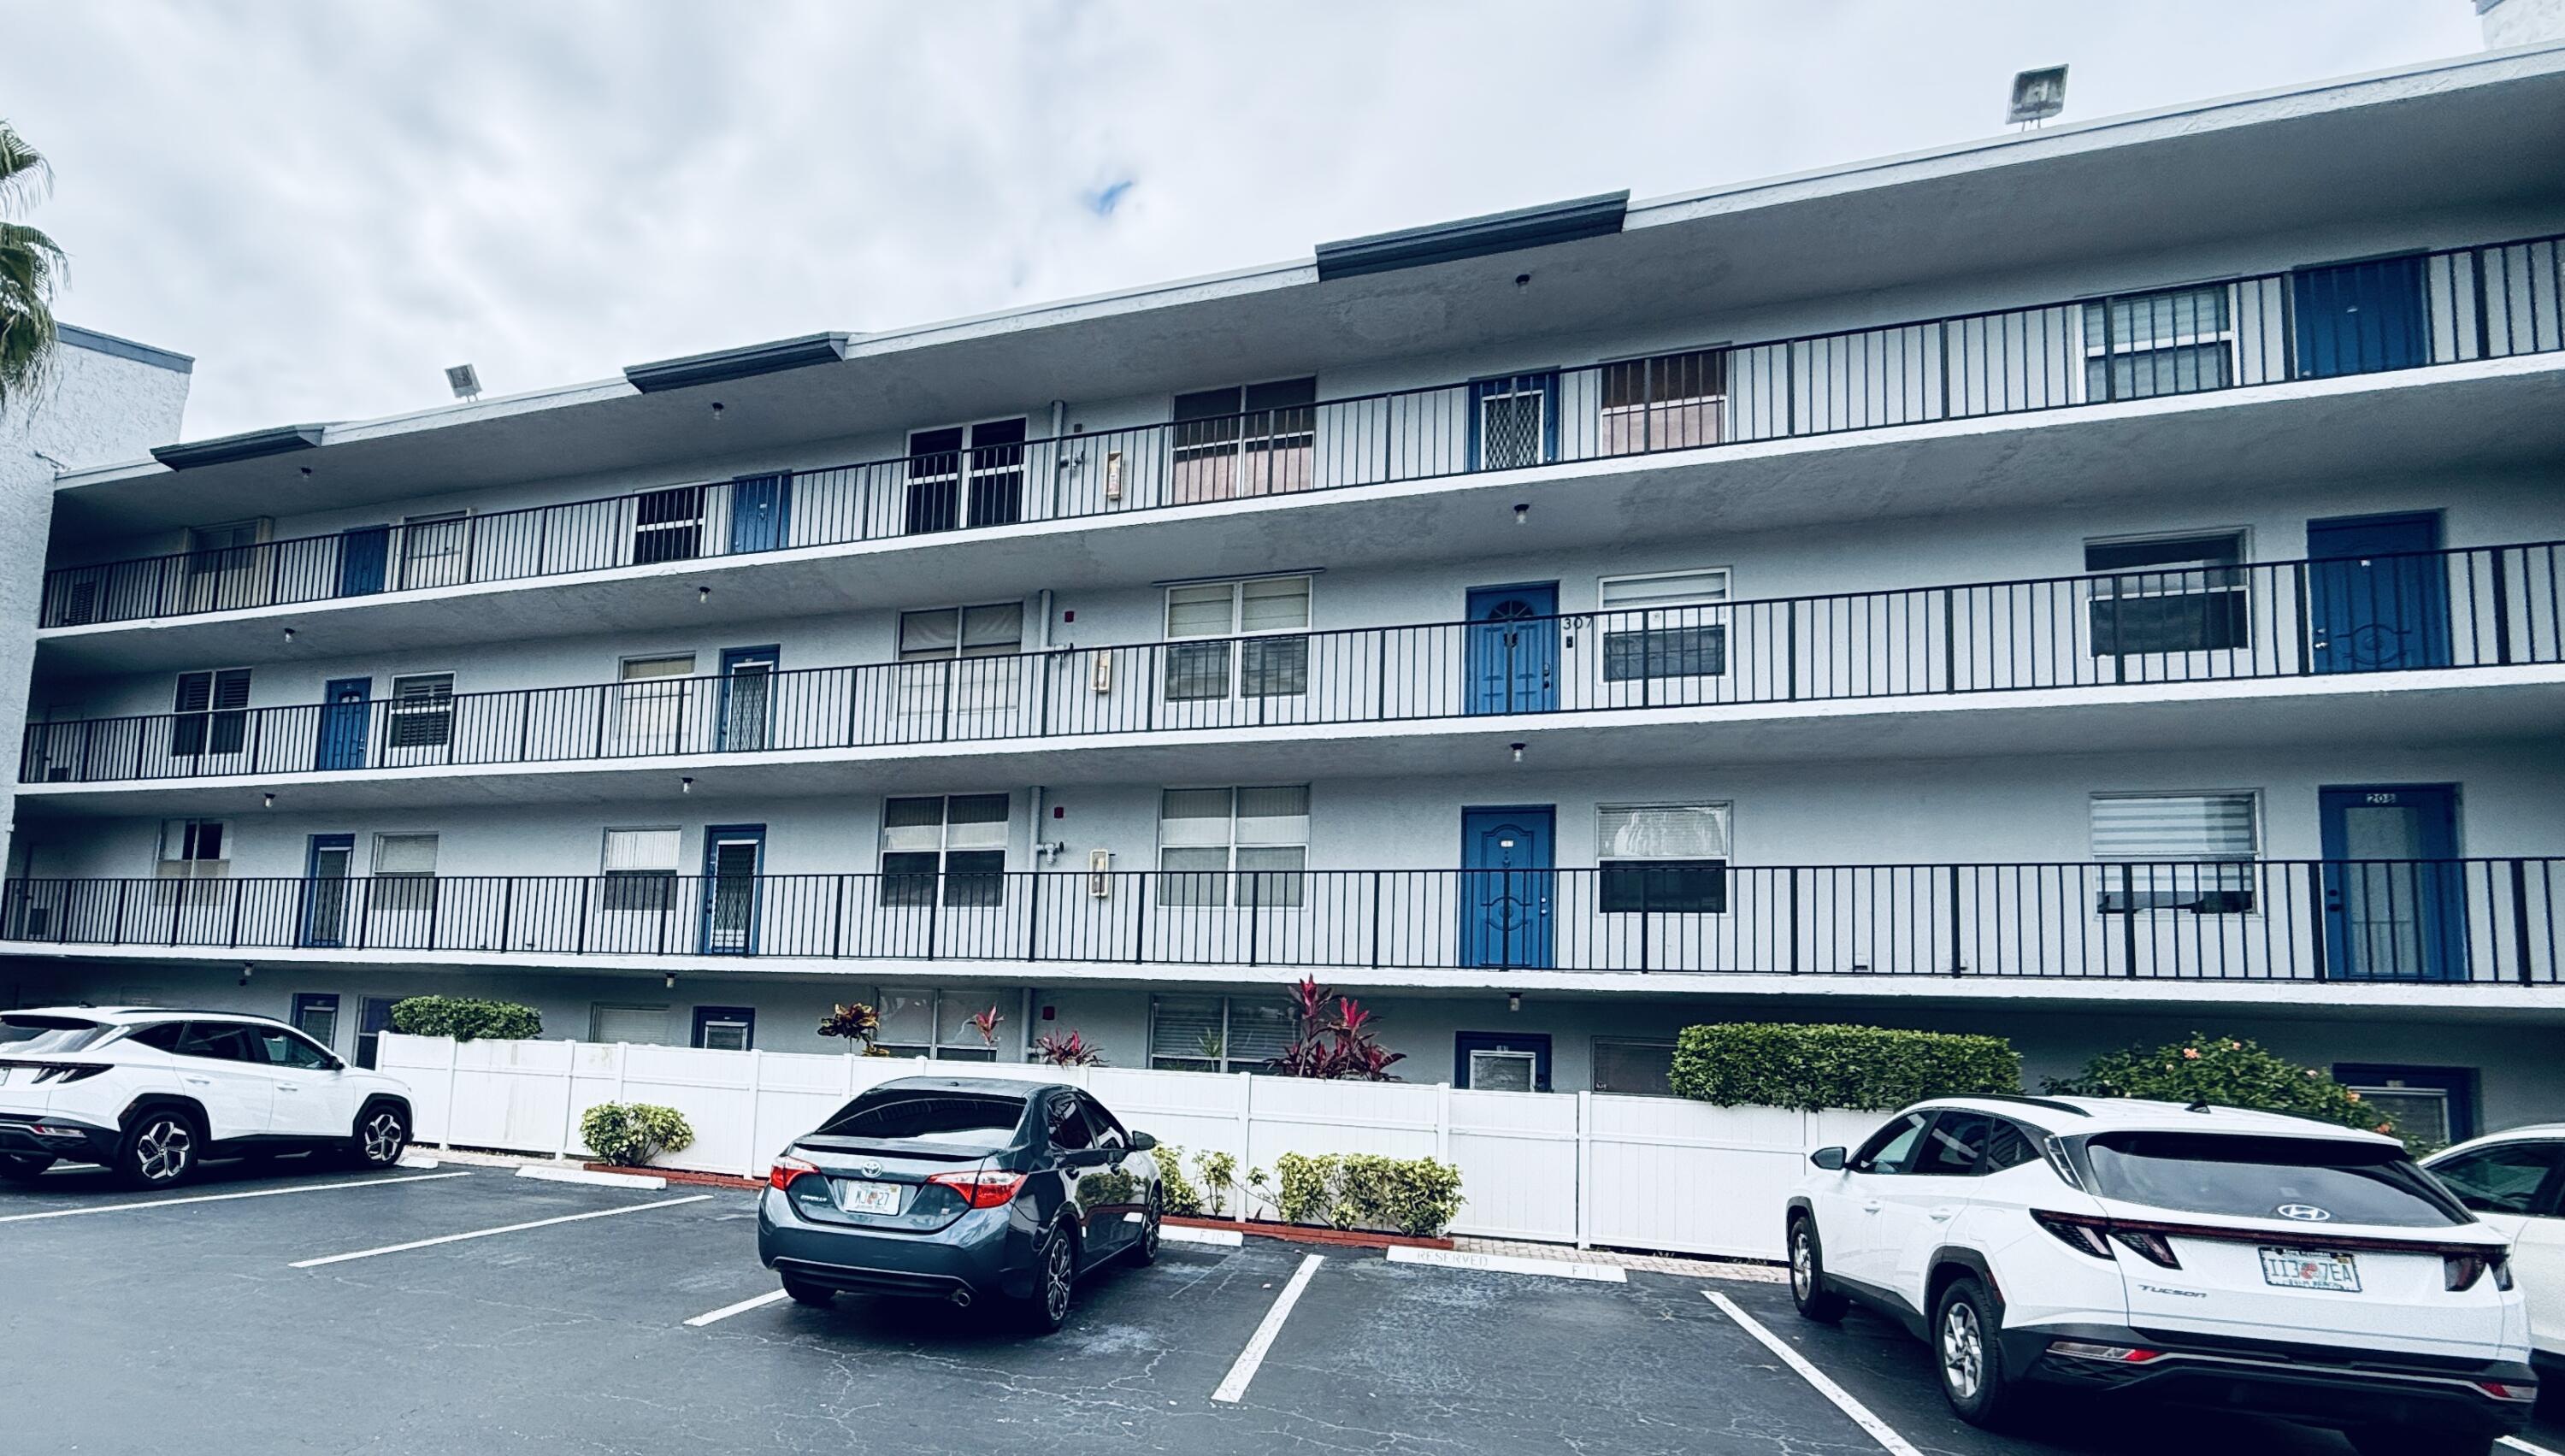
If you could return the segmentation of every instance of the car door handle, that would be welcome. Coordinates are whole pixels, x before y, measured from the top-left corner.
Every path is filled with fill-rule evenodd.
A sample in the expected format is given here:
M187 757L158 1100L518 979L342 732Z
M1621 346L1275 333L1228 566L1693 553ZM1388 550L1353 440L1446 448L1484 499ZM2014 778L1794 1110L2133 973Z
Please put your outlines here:
M300 1089L297 1085L288 1083L280 1083L276 1085L278 1090L285 1092L299 1092Z
M212 1081L208 1078L193 1076L185 1076L181 1080L190 1086L209 1086Z
M1882 1210L1883 1204L1877 1201L1869 1201L1862 1204L1862 1210L1866 1213L1876 1213Z
M1929 1210L1927 1217L1934 1221L1946 1221L1952 1218L1956 1212L1956 1207L1946 1206Z

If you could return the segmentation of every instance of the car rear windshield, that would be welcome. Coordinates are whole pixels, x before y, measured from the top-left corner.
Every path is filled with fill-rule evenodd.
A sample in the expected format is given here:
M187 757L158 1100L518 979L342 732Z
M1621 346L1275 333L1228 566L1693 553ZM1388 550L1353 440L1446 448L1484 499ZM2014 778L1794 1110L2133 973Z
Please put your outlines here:
M0 1017L0 1057L69 1053L87 1048L106 1037L112 1029L108 1025L84 1019L55 1016L13 1014Z
M942 1092L869 1092L848 1103L814 1134L874 1140L915 1140L988 1151L1013 1143L1027 1104L1022 1097Z
M2292 1218L2303 1222L2438 1227L2470 1221L2400 1148L2345 1140L2159 1131L2096 1133L2084 1147L2096 1195L2162 1209L2254 1218Z

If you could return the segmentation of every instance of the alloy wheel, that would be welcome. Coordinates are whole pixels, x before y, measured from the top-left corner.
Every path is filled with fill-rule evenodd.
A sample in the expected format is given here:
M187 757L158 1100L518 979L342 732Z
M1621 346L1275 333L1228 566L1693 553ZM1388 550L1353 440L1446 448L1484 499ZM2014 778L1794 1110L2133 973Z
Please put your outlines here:
M1066 1236L1054 1233L1046 1256L1044 1300L1047 1313L1051 1323L1056 1324L1065 1318L1070 1300L1072 1277L1072 1261Z
M1975 1307L1965 1300L1954 1300L1945 1311L1940 1341L1945 1383L1956 1398L1965 1401L1976 1397L1982 1379L1984 1354L1982 1332Z
M149 1182L168 1182L184 1172L192 1158L192 1133L184 1123L172 1118L162 1117L151 1120L135 1138L135 1164L142 1177Z
M397 1115L388 1110L378 1112L364 1124L362 1135L362 1151L367 1162L379 1165L387 1165L398 1160L405 1142L404 1130Z
M1803 1223L1794 1233L1789 1250L1790 1277L1794 1296L1804 1302L1812 1289L1812 1274L1813 1254L1812 1241Z

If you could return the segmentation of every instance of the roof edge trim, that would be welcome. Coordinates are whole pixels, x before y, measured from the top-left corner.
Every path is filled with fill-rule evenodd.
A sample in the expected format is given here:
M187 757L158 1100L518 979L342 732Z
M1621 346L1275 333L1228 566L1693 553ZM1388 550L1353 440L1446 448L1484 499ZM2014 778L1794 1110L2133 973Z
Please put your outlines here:
M1378 273L1620 233L1624 226L1630 193L1626 190L1346 240L1318 243L1314 252L1319 281Z
M316 448L323 444L324 426L318 423L275 427L205 440L152 447L150 454L168 469L181 470Z
M660 392L781 371L816 364L843 362L851 335L844 333L822 333L793 339L632 365L622 370L627 382L643 393Z

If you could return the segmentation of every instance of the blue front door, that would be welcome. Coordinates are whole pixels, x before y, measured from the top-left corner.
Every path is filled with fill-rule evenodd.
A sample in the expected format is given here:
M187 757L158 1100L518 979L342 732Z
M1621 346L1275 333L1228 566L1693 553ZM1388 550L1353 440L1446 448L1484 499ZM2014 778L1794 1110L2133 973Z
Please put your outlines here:
M1468 468L1473 471L1520 468L1541 464L1558 458L1558 374L1553 370L1475 380L1471 383L1468 428Z
M2449 785L2393 785L2320 789L2325 934L2328 975L2341 979L2466 980L2465 867L2455 860L2456 788Z
M722 751L761 751L773 746L773 725L775 674L779 661L779 649L774 646L725 649L721 661L721 700L718 747Z
M2415 255L2300 269L2291 274L2291 306L2294 320L2295 371L2298 377L2326 377L2414 366L2428 362L2430 356L2423 257Z
M733 481L731 499L730 553L737 554L773 551L783 548L789 540L792 477L788 472L741 477Z
M343 597L369 595L382 592L385 582L389 527L383 524L346 529L341 534L340 571L337 595Z
M2359 672L2447 666L2450 660L2448 567L2435 553L2440 547L2440 521L2436 514L2413 514L2311 521L2308 528L2309 665L2316 672Z
M703 954L756 955L765 826L761 825L709 826L705 833L702 925L701 929Z
M1553 711L1556 707L1559 648L1556 584L1472 589L1467 598L1468 630L1466 694L1469 712L1480 714Z
M1463 822L1460 956L1462 966L1548 967L1552 960L1551 918L1555 876L1553 870L1553 807L1465 808Z
M327 684L318 733L315 770L356 770L365 767L369 725L370 678L334 679Z
M306 946L337 947L345 943L348 915L348 894L353 848L352 834L313 835L308 840L306 887L302 942Z

